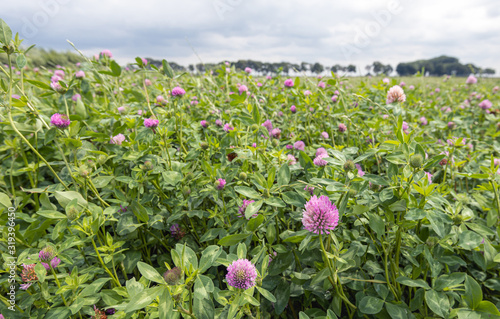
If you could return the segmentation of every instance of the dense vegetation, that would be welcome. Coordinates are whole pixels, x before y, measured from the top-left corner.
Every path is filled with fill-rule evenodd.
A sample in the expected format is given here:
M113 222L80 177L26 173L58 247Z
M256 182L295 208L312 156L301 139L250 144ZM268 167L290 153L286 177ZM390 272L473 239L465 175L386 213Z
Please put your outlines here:
M430 78L420 76L397 79L327 77L255 77L252 70L238 71L229 62L201 76L177 72L164 60L159 68L140 58L128 70L119 66L107 50L92 59L63 68L33 70L7 25L0 19L0 42L8 57L7 68L0 66L0 151L0 207L2 268L0 313L6 318L340 318L493 318L500 315L500 200L499 81L494 79ZM9 310L10 291L15 291L15 311ZM8 277L13 273L14 290Z

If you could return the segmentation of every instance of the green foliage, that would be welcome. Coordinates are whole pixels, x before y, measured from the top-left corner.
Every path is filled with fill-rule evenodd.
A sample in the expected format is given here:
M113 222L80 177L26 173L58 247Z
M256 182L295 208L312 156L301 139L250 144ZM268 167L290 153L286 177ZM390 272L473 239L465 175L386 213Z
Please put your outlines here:
M0 303L0 312L7 318L101 318L106 310L115 309L107 318L483 318L499 316L500 290L500 240L499 99L496 79L480 79L473 89L461 79L438 80L421 77L405 78L405 102L386 104L388 86L379 78L352 79L337 77L322 80L331 85L321 88L317 78L295 77L292 87L284 88L285 77L263 78L217 65L213 74L198 76L184 73L172 62L139 59L132 69L119 66L115 60L101 54L100 59L84 60L78 69L68 57L63 82L66 92L55 91L48 83L52 75L48 70L12 72L25 65L34 66L37 49L26 53L19 38L0 20L0 41L9 41L8 53L14 69L4 68L0 95L3 119L0 125L0 218L3 229L1 247L5 276L0 289L3 297L9 292L10 256L14 261L17 312L9 311L5 302ZM313 233L305 227L311 220L336 227L328 233ZM314 197L326 196L335 209L306 204ZM244 259L251 264L249 273L227 270ZM51 265L41 263L39 252L45 250L57 257ZM70 124L55 122L50 118L56 113L69 116ZM186 95L174 97L168 95L176 85L186 89ZM320 67L304 62L296 69L315 72ZM486 97L493 103L488 113L478 105ZM248 283L248 290L232 287L237 280ZM145 119L158 119L158 125L145 127ZM80 69L86 73L82 80L73 75ZM247 86L249 92L240 92L237 83ZM322 219L323 214L331 214L331 220ZM268 71L287 73L285 69Z

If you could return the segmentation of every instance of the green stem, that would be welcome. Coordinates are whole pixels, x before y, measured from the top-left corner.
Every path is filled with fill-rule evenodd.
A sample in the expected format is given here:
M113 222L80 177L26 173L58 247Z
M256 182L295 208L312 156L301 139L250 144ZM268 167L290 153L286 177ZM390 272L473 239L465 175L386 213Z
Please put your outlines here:
M114 277L114 276L104 263L98 250L93 237L91 237L92 244L95 251L100 262L104 269L115 283L116 283L118 287L121 287L121 285L118 279Z
M49 266L54 277L57 285L60 290L61 287L60 283L57 276L57 275L49 261ZM68 307L68 305L65 298L63 294L63 292L61 292L61 296L65 306Z

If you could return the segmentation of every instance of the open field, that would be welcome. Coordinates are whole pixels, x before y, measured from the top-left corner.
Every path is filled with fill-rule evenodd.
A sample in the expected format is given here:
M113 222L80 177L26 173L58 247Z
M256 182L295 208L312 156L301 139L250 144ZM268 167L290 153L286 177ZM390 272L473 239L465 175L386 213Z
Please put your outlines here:
M140 57L132 70L119 66L108 51L81 64L49 70L26 64L19 46L2 32L0 39L9 55L10 65L0 67L0 189L2 276L0 312L6 318L350 318L494 318L500 315L500 198L500 79L406 77L402 78L371 78L254 76L252 70L236 70L228 64L202 76L175 73L165 60L161 69L146 66Z

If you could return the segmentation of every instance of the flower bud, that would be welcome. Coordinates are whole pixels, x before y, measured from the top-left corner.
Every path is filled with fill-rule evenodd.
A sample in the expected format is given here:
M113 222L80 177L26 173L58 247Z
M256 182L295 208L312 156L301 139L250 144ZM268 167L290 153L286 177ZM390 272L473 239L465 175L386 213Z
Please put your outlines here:
M357 194L357 190L353 189L349 189L349 194L348 192L349 197L355 197Z
M184 186L183 191L184 196L186 197L190 195L191 191L191 190L188 186Z
M421 167L423 163L423 159L422 155L418 154L414 154L416 155L411 156L410 160L410 164L412 168L419 168Z
M168 285L175 285L180 281L182 272L178 267L175 267L165 272L164 277L165 280Z
M78 219L79 215L79 212L77 207L76 206L72 206L68 208L66 214L67 212L67 216L70 221L74 221L74 220Z
M204 142L202 142L201 141L200 146L203 150L207 150L209 147L208 143Z
M251 130L253 131L257 131L259 128L260 127L256 124L252 124L251 126Z
M275 139L272 141L272 145L275 147L277 147L279 145L279 141Z
M239 179L244 180L248 179L247 178L247 174L245 172L241 172L239 175Z
M447 165L448 162L446 158L442 159L439 163L441 166L443 166Z
M343 167L346 172L353 171L355 169L355 165L353 161L351 160L347 160L344 165L344 167Z

